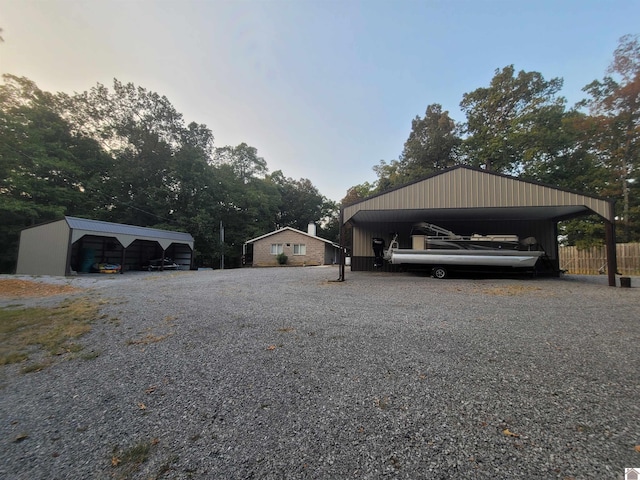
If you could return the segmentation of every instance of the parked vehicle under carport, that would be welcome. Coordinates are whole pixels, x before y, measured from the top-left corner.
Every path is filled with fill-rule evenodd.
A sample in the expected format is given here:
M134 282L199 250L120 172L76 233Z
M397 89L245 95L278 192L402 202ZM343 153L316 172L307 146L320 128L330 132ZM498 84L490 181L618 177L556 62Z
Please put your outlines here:
M149 260L149 262L142 266L142 269L150 271L159 270L176 270L181 267L171 259L166 257L164 259L160 258L161 259L155 259Z

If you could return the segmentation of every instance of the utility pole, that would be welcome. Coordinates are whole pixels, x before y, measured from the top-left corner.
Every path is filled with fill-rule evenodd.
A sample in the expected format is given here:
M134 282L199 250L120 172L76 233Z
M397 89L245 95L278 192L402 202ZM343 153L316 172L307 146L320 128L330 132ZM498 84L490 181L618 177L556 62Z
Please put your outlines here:
M221 252L220 269L223 270L224 268L224 228L222 220L220 222L220 234Z

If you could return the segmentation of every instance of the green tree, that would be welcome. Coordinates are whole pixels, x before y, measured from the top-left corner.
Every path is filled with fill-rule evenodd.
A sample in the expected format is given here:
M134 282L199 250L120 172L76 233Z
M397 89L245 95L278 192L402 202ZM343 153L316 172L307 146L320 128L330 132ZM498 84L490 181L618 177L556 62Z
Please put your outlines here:
M85 215L91 213L95 200L94 191L106 174L108 160L96 142L73 133L69 125L57 112L56 97L39 89L31 80L10 75L3 75L4 83L0 89L0 243L3 247L0 260L2 271L10 271L14 267L20 230L30 225L60 218L64 215Z
M175 154L180 149L186 130L182 117L165 97L129 83L125 84L114 79L113 91L100 84L88 91L72 96L61 95L64 113L78 133L96 139L113 159L113 167L108 178L100 192L103 196L104 207L98 214L102 219L144 226L156 226L172 223L171 205L177 180L174 176Z
M600 161L597 150L593 148L593 118L573 109L566 115L557 134L564 146L554 155L550 155L534 165L530 165L523 176L543 183L578 192L601 196L606 196L609 187L608 174L606 169ZM559 229L562 244L575 245L581 248L585 248L603 244L605 235L602 220L595 215L560 222Z
M99 84L85 92L72 95L43 93L31 80L7 76L0 92L0 238L3 248L2 269L7 272L15 262L18 234L23 227L69 214L150 227L188 231L195 237L197 263L217 266L220 255L224 254L227 266L239 265L242 245L246 240L272 230L281 222L303 229L309 220L318 221L327 235L333 235L331 221L338 207L322 196L309 180L286 179L281 171L269 176L266 161L258 156L256 149L244 143L234 147L214 148L212 132L204 125L193 123L185 126L182 116L165 97L133 85L114 81L113 90ZM225 227L224 245L220 240L220 221Z
M399 165L402 177L405 182L416 180L424 177L432 173L455 165L458 159L457 150L461 142L455 122L450 118L447 111L443 111L441 105L437 104L428 105L423 119L417 116L412 122L412 129L401 154Z
M167 227L190 232L194 236L196 264L209 266L214 265L214 258L220 255L221 248L219 244L219 223L223 216L220 191L217 187L219 180L216 169L211 164L211 154L213 150L213 133L203 125L192 122L183 133L180 148L175 152L172 177L176 180L170 189L173 195L170 207L170 217L176 221Z
M516 76L514 67L511 65L496 71L489 87L477 89L470 93L464 93L460 106L468 118L463 129L467 136L462 144L467 163L490 170L507 173L518 174L524 168L525 161L533 161L537 156L554 155L553 136L561 121L565 102L564 98L556 96L563 84L562 79L556 78L546 81L540 73L520 71Z
M620 239L625 242L640 239L640 203L638 197L640 186L638 175L640 164L640 37L636 35L627 35L622 37L614 53L614 58L608 69L609 74L600 81L595 80L583 89L591 96L581 104L589 108L593 124L591 131L594 145L598 152L601 162L608 168L613 189L608 193L621 199L621 208L618 214L622 229Z
M534 162L527 162L521 177L567 189L595 195L604 195L607 188L606 170L599 160L598 153L594 148L592 143L594 123L592 118L576 110L571 110L564 115L554 135L553 149L546 155L542 155Z
M461 140L457 133L456 123L449 116L448 111L443 111L440 104L432 104L427 107L424 118L417 116L412 120L412 128L399 159L388 162L381 160L378 165L373 167L378 179L376 183L375 192L383 192L406 183L423 178L432 173L456 165L458 157L458 150Z
M281 199L278 187L269 180L266 161L258 155L257 149L244 143L237 146L226 146L215 149L212 162L215 167L216 175L219 181L216 188L223 194L218 200L224 211L223 216L226 233L226 254L232 262L239 265L241 246L247 239L258 236L275 229L275 224L274 220L278 214Z
M266 161L261 157L258 156L257 149L246 144L246 143L242 143L236 147L226 146L215 149L214 163L218 165L223 164L231 165L237 178L241 179L244 183L248 183L251 179L258 178L263 178L268 172Z
M263 234L275 228L274 218L279 214L280 194L277 187L268 178L266 161L258 155L257 149L244 143L237 146L227 146L214 149L211 161L213 179L208 188L213 200L211 206L216 212L217 220L223 222L225 230L225 245L219 245L219 236L212 242L215 261L216 265L220 254L224 251L227 266L240 266L241 247L246 240Z
M375 183L375 193L380 193L391 189L405 183L405 178L402 171L402 166L400 160L392 160L388 162L384 160L380 160L379 164L373 167L373 170L376 174L378 178Z
M281 197L278 214L275 219L276 227L281 228L287 226L306 231L309 222L323 222L336 208L335 204L322 195L310 180L302 178L298 180L284 177L283 172L279 170L274 172L267 179L277 186Z
M364 182L364 183L350 187L347 192L344 198L340 202L343 206L351 204L368 197L376 193L376 186L368 182Z

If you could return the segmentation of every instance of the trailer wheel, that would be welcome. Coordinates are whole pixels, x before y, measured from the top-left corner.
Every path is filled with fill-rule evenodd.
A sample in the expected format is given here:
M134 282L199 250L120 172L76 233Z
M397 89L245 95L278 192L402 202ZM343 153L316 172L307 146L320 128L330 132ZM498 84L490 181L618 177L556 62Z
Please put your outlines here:
M438 279L442 279L446 278L448 273L446 269L445 268L441 266L437 266L432 269L432 274L434 278Z

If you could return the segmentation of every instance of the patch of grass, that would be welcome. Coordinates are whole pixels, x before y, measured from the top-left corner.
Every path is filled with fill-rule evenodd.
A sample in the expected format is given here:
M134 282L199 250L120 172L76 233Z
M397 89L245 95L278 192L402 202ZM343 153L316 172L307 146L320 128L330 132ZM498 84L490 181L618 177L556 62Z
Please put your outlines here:
M160 478L165 474L169 472L174 468L171 466L179 460L179 456L177 455L172 455L159 467L156 478Z
M97 358L101 355L102 351L91 351L80 355L79 359L80 358L83 360L92 360Z
M141 464L148 460L150 455L152 446L156 443L152 441L142 441L126 449L122 450L117 447L114 448L112 453L111 464L113 467L118 469L117 475L114 475L114 478L123 479L131 478L134 472L138 470Z
M26 366L21 369L21 373L25 373L23 374L37 372L49 367L52 363L53 362L41 362L37 363L33 363Z
M28 358L28 354L24 352L8 352L0 358L0 365L19 363L26 360Z
M98 309L95 304L84 298L79 298L62 303L58 307L44 308L0 309L0 365L6 365L23 362L29 359L30 355L37 353L44 353L46 359L37 365L25 367L22 371L34 371L44 368L52 363L51 359L46 357L77 353L83 349L82 345L73 341L91 330L91 322L98 317Z

